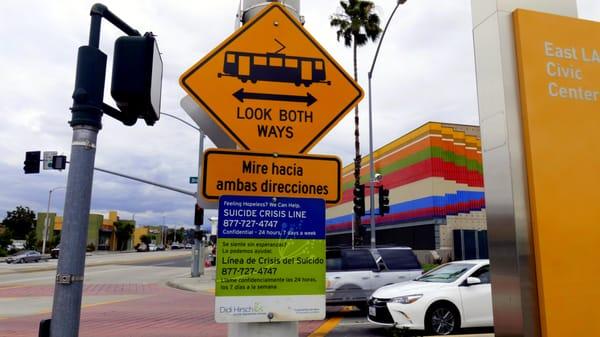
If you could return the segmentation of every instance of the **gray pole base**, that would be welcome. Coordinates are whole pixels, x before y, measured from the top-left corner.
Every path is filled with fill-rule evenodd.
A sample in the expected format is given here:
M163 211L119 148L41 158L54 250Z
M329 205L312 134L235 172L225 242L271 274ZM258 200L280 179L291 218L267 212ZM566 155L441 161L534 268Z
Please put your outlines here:
M298 322L274 322L272 323L228 323L228 337L298 337Z

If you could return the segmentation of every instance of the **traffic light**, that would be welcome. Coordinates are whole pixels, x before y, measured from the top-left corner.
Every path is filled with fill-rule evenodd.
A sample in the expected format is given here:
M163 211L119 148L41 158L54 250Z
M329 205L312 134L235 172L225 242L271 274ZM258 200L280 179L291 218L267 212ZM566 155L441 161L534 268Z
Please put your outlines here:
M195 205L194 224L196 226L201 226L203 225L204 213L204 209L198 204Z
M113 68L111 90L111 94L122 113L115 117L128 126L134 125L138 118L143 118L147 125L152 125L160 118L160 111L163 65L156 41L152 33L145 33L144 36L121 36L115 41Z
M390 212L389 201L389 190L384 188L384 186L379 186L378 189L379 209L379 215L383 216L385 214Z
M355 187L353 191L354 199L353 197L354 207L354 213L359 216L364 216L365 214L365 192L364 185L362 184Z
M41 152L39 151L29 151L27 152L26 153L26 157L24 163L24 174L39 173L40 171L40 164Z
M58 155L60 156L53 156L52 159L52 163L51 165L52 169L64 170L66 167L66 156L62 155Z

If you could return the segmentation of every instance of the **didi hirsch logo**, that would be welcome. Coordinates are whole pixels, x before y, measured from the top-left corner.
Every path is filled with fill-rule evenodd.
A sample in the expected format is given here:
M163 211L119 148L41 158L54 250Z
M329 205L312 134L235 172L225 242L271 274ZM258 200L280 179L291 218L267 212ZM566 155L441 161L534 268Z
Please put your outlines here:
M219 307L219 313L240 314L245 314L260 313L264 312L264 310L263 306L259 303L255 303L251 306L223 306Z

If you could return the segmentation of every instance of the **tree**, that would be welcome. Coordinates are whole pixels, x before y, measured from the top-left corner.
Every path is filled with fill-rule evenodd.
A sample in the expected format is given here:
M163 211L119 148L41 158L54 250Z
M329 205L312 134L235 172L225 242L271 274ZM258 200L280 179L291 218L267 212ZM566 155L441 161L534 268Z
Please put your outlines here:
M48 243L48 249L50 249L54 248L60 243L61 231L54 231L54 233L51 239Z
M354 80L358 82L357 69L357 48L366 45L369 39L373 42L377 41L381 33L380 20L377 14L374 13L375 6L372 1L355 0L339 1L343 10L330 16L330 26L339 28L336 33L338 42L342 39L346 47L353 47ZM360 152L359 125L359 111L358 104L355 108L355 154L354 165L355 189L360 185L360 171L362 158ZM358 229L361 225L361 217L355 213L353 233L358 233ZM362 238L356 234L355 239L358 243L362 243Z
M0 232L0 249L7 249L8 245L10 245L12 242L12 236L10 230L6 229L3 230L5 231Z
M184 241L185 233L185 229L184 227L180 227L176 232L176 237L178 242L182 242Z
M122 221L115 221L114 226L116 231L117 243L119 250L125 250L127 242L129 241L134 231L135 227L134 222Z
M140 236L140 241L145 244L148 245L150 244L152 239L150 239L152 238L148 235L145 234Z
M41 240L40 242L40 246L38 249L37 244L38 243L37 236L35 230L33 230L28 233L27 234L25 240L26 240L25 247L26 249L35 250L41 249Z
M28 234L32 231L35 231L36 221L36 216L34 212L27 207L17 206L15 210L7 212L7 216L2 222L6 229L8 229L12 234L12 238L22 240L26 239Z

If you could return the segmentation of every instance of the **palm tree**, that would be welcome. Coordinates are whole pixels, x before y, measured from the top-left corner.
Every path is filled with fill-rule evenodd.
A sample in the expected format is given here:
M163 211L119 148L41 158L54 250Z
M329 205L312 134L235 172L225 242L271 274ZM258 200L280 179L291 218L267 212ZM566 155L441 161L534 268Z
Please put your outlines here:
M372 1L352 0L339 2L343 10L330 16L330 25L337 28L337 39L339 42L342 38L345 46L353 48L354 74L355 81L358 81L357 70L357 48L366 45L369 39L373 42L377 41L381 33L380 22L378 15L374 13L375 6ZM355 156L354 163L355 189L360 185L360 174L361 162L359 132L359 111L358 104L355 108ZM361 224L361 216L355 213L353 231L358 234ZM361 243L363 238L356 235L354 240Z

